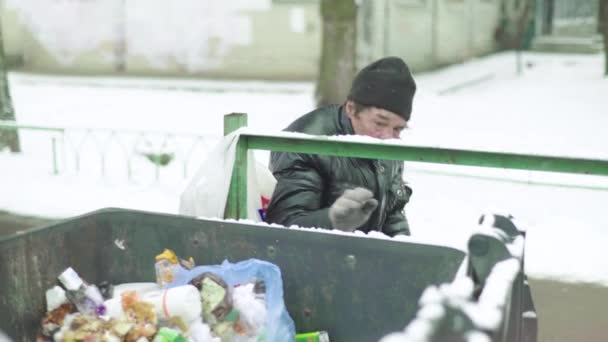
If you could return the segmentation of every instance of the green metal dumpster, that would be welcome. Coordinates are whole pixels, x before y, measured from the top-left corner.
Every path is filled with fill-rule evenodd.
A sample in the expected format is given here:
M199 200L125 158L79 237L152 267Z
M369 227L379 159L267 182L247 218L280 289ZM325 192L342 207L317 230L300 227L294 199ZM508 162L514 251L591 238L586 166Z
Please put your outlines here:
M45 309L44 291L57 283L56 277L68 266L74 267L84 278L93 283L108 281L114 283L154 281L154 256L166 246L184 257L193 256L198 264L218 264L225 260L234 262L251 258L266 260L278 265L282 272L286 305L300 332L328 330L331 341L376 341L387 333L402 329L416 314L419 297L428 285L449 282L454 278L466 255L463 251L441 246L327 233L310 230L279 228L228 221L202 220L180 216L116 209L105 209L21 234L0 238L0 329L17 341L33 341Z

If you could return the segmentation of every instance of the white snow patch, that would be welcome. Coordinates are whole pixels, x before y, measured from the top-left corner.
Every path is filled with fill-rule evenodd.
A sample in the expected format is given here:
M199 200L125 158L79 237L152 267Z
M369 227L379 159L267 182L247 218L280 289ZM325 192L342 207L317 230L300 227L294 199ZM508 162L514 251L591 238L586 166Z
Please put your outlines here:
M420 341L424 341L428 335L432 332L433 328L431 321L420 319L416 319L410 324L406 328L405 332L406 336L402 341L416 340Z
M525 240L523 236L517 236L514 240L513 242L509 243L506 245L508 249L512 256L521 259L524 255Z
M423 306L418 312L416 316L422 319L433 320L437 320L444 316L445 314L445 310L443 306L438 304L431 304Z
M491 341L490 337L486 334L482 332L478 331L474 331L469 333L466 335L466 341L469 342L489 342Z
M452 283L450 287L450 293L454 296L461 298L468 299L472 296L474 289L474 285L473 280L469 277L457 277Z
M503 319L501 309L491 306L485 306L473 303L468 303L461 307L461 308L465 314L469 317L474 324L480 328L488 330L493 330L497 329L500 325Z
M433 285L426 287L419 301L420 306L435 304L435 303L439 303L442 299L443 297L437 286Z
M383 337L380 341L381 342L407 342L408 340L408 338L406 334L404 333L392 333L388 335Z
M514 280L520 269L518 259L511 258L497 263L492 270L486 282L477 304L473 306L469 305L465 307L467 312L473 320L475 324L483 328L496 329L502 320L504 306L508 304Z

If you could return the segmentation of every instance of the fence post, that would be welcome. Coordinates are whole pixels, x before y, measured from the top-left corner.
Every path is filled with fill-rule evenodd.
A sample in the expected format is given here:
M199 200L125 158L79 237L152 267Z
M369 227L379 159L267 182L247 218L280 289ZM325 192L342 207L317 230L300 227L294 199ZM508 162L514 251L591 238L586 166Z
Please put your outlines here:
M228 197L224 214L225 218L240 219L247 219L247 142L245 138L239 137L236 150L235 160ZM247 113L232 113L224 116L224 135L228 135L242 127L247 127Z
M52 156L53 170L53 174L56 175L58 174L58 170L57 153L56 138L54 137L52 137Z
M232 113L224 115L224 136L226 136L242 127L246 127L248 123L248 118L246 113Z

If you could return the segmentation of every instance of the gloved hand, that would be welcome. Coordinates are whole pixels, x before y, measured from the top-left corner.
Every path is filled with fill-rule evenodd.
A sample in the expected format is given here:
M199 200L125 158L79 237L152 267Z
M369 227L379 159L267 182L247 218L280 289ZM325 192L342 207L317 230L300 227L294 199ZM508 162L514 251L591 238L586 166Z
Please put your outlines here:
M329 218L332 224L333 228L345 231L353 231L365 223L378 205L378 201L373 198L373 193L367 189L359 187L360 188L350 189L346 190L332 205L329 210Z

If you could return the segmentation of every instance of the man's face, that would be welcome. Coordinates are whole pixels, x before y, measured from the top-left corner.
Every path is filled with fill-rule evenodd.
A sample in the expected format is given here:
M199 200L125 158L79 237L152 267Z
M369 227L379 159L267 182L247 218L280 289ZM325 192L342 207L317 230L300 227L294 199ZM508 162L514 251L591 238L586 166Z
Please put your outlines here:
M380 139L399 139L401 133L407 126L407 121L395 113L381 108L373 107L367 107L355 114L355 104L349 100L346 104L346 112L351 121L355 134L360 135L368 136Z

